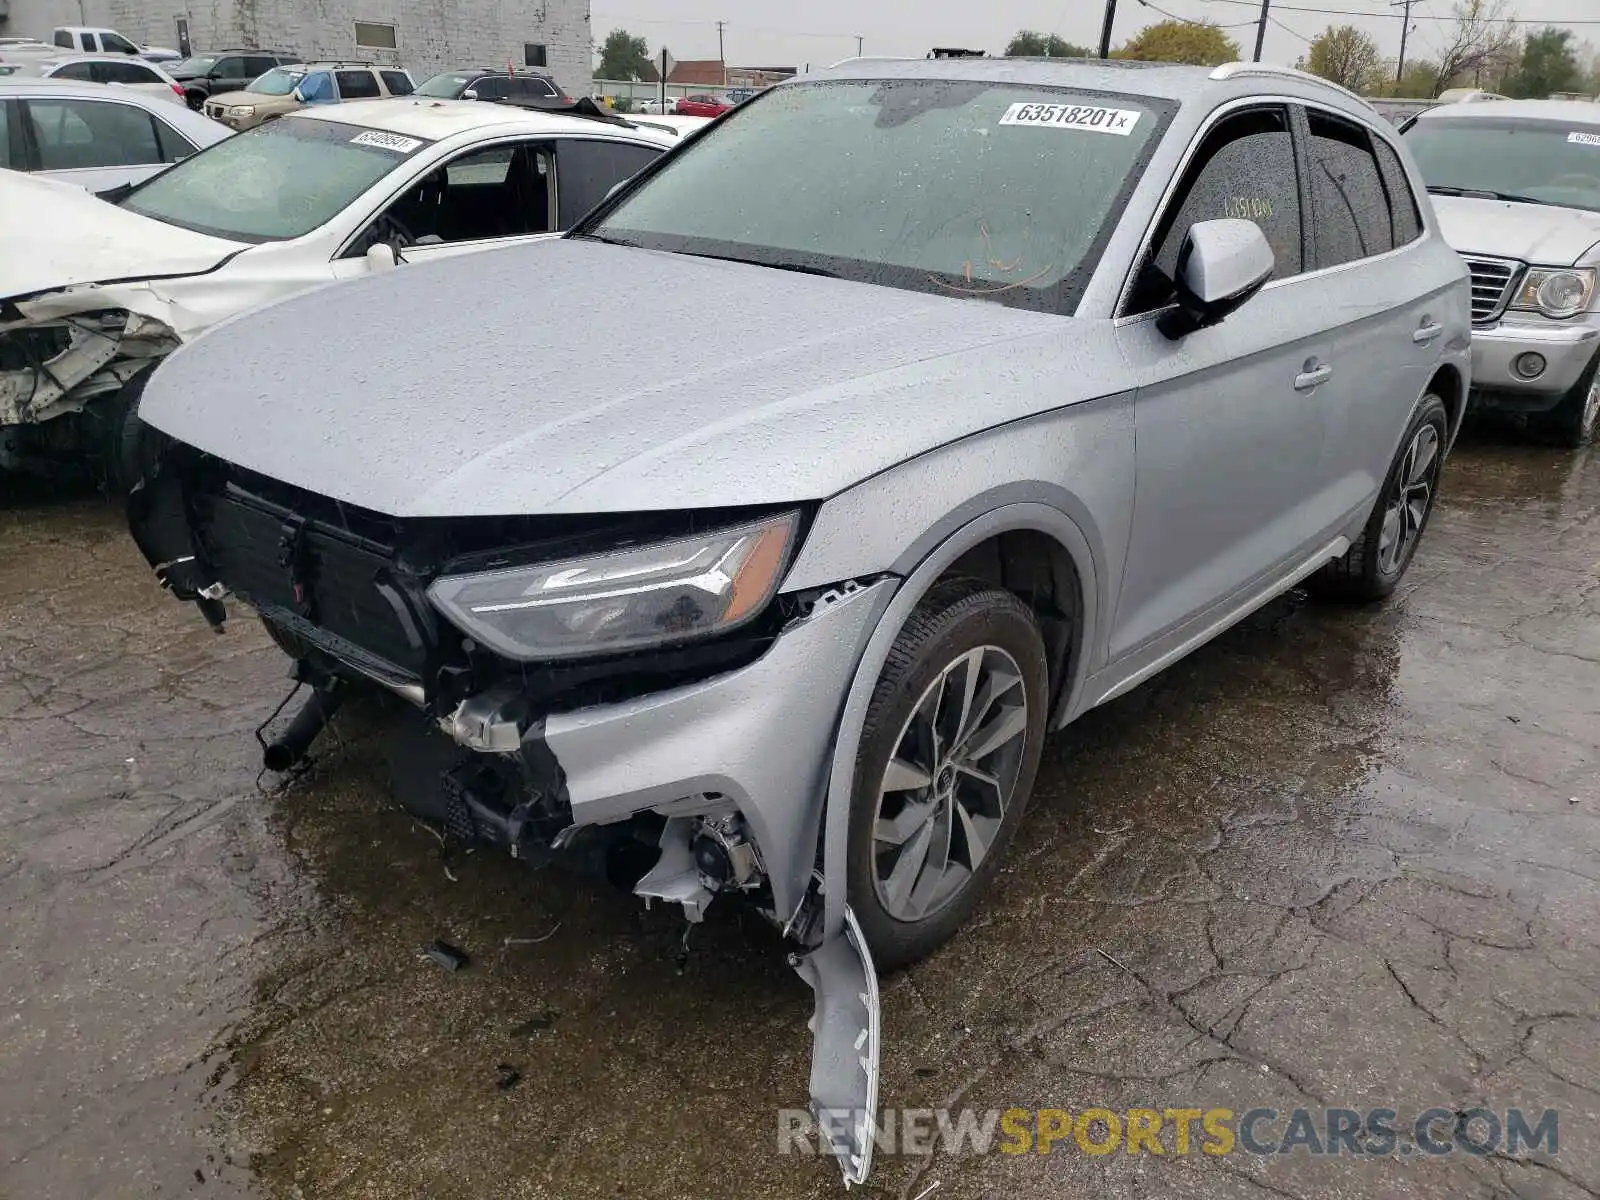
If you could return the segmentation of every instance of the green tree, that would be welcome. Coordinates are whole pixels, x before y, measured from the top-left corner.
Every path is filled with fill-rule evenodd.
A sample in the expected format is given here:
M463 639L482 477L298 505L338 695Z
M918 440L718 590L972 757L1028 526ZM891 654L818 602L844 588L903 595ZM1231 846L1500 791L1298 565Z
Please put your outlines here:
M1091 57L1091 50L1071 43L1053 33L1048 35L1035 31L1026 29L1018 31L1005 48L1005 57L1018 57L1083 58Z
M1214 22L1169 20L1147 26L1121 47L1114 57L1146 61L1156 61L1215 66L1241 58L1239 45L1225 34Z
M1386 76L1377 45L1373 39L1352 24L1336 27L1330 26L1312 42L1305 58L1303 69L1362 94L1366 93L1380 85Z
M1519 64L1506 81L1506 91L1513 97L1543 99L1555 92L1577 92L1587 90L1589 82L1583 66L1579 63L1574 45L1574 35L1568 30L1548 26L1525 36Z
M615 29L606 36L600 50L600 61L595 71L596 77L609 80L632 81L641 79L650 63L648 44L645 38L632 35L621 29Z

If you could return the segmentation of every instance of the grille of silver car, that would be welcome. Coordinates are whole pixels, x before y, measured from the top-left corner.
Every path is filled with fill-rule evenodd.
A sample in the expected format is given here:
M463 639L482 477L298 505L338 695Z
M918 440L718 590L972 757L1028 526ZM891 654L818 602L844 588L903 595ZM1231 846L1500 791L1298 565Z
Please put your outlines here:
M1515 260L1463 255L1471 273L1471 314L1474 324L1483 324L1495 320L1504 312L1513 290L1523 271L1523 264Z
M206 103L204 106L205 115L213 119L221 120L223 114L223 106L219 104Z

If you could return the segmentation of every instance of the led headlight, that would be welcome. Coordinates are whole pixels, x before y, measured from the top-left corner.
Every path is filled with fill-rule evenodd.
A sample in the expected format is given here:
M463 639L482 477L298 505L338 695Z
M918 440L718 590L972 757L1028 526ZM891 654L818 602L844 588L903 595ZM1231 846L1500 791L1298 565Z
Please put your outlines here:
M1556 319L1573 316L1586 310L1594 293L1597 274L1594 268L1535 268L1529 270L1511 307L1518 310L1537 311Z
M757 616L776 593L793 548L799 516L793 512L758 523L589 557L479 573L441 577L428 589L429 598L451 623L484 646L515 660L544 660L607 653L696 639L736 628Z
M228 111L230 115L238 117L250 117L255 115L255 107L252 105L236 105L230 107Z

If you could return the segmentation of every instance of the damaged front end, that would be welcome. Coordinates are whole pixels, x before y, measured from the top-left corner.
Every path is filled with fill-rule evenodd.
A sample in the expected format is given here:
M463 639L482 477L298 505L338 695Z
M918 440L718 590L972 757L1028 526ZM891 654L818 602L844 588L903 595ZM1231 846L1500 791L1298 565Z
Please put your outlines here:
M799 595L779 587L809 515L799 509L500 518L394 518L347 505L250 473L175 442L129 499L130 527L162 583L221 629L228 595L247 601L292 659L311 696L285 729L263 742L264 766L281 771L299 760L347 691L375 685L408 701L425 736L409 740L443 753L437 764L396 773L429 793L424 803L452 833L536 861L608 838L649 845L648 868L629 877L642 900L674 903L695 923L719 894L741 897L784 931L792 965L815 993L812 1103L849 1183L861 1182L869 1171L878 1061L878 1000L871 956L848 909L842 923L824 919L827 882L818 870L824 808L840 715L864 648L895 589L890 578L857 580Z
M80 454L100 444L96 431L69 419L121 394L125 386L179 346L182 339L167 322L126 308L106 307L108 299L90 287L28 303L0 303L0 469L21 464L21 460L36 454Z

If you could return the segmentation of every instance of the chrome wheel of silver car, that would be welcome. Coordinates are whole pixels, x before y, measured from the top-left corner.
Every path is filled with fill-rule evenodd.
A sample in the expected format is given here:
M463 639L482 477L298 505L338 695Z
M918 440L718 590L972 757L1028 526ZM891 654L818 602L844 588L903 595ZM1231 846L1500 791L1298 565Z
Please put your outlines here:
M1600 416L1600 375L1591 382L1585 401L1579 429L1579 439L1586 441L1593 435L1597 420Z
M1022 670L1007 650L982 644L946 665L919 699L896 739L895 749L882 778L873 834L877 894L886 911L900 921L920 920L952 901L975 875L998 835L1025 758L1029 720L1028 699Z
M1437 429L1431 424L1424 424L1416 430L1394 481L1394 488L1386 506L1378 544L1378 566L1386 574L1396 573L1405 562L1423 527L1432 501L1439 463L1440 441Z

